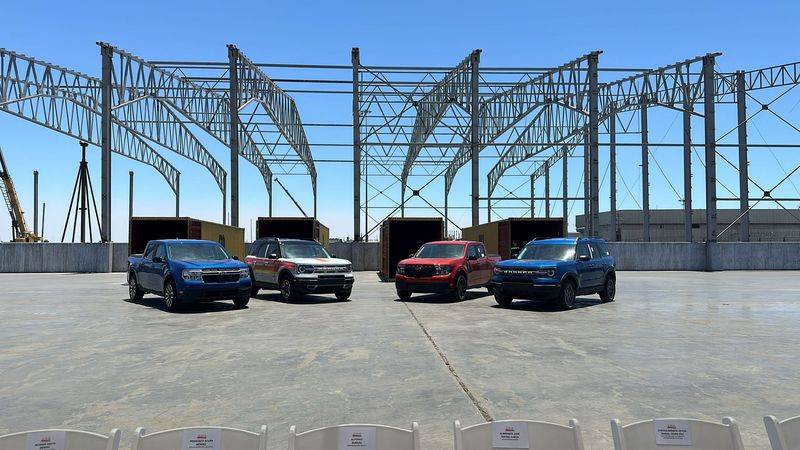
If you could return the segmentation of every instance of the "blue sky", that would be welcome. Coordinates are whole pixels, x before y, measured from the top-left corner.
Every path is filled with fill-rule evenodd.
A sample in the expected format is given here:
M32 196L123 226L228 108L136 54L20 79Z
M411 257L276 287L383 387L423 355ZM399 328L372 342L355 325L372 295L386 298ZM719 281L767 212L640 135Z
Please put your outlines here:
M4 4L0 41L2 47L98 76L100 60L96 41L106 41L149 60L225 60L227 43L235 44L255 62L349 64L351 47L361 47L362 63L374 65L455 65L474 48L482 48L482 66L555 66L592 50L602 50L601 67L656 67L712 51L724 52L717 62L721 70L749 69L800 60L796 35L800 7L796 2L688 1L654 2L528 2L420 1L398 2L261 2L155 1L145 0L134 3L86 1L73 3L29 1ZM26 210L32 207L32 170L40 170L40 202L47 202L46 238L59 241L80 156L78 142L7 114L0 114L0 141ZM119 242L127 240L128 170L136 171L136 215L174 215L174 197L158 174L145 166L117 157L113 159L112 238ZM352 174L350 164L319 164L319 218L331 228L333 237L344 237L352 234ZM221 197L208 174L188 161L165 151L164 155L183 173L181 214L216 221L221 219ZM672 208L681 207L667 181L668 177L680 192L680 154L655 148L654 153L666 176L651 168L652 207ZM241 225L249 230L250 219L266 214L265 191L256 171L241 161ZM322 105L318 98L296 97L304 121L327 120L342 122L351 120L349 96ZM793 151L776 149L753 157L753 176L775 181L783 166L788 171L800 162ZM651 113L651 142L680 142L680 120L674 112ZM758 131L751 130L751 141L759 141L758 132L769 142L798 142L799 133L767 117L759 117ZM313 143L337 138L326 133L347 133L351 131L308 131L315 158L351 158L350 149L314 149ZM630 155L620 155L620 168L637 196L638 149L631 148ZM775 106L787 117L800 124L799 92L791 92ZM297 215L297 211L281 191L275 195L275 215ZM451 204L468 205L467 186L462 173L451 197ZM290 188L296 186L306 209L311 210L306 180L286 180ZM99 189L99 150L90 148L89 155L94 185ZM210 150L227 166L227 150L216 141L203 137ZM10 239L9 218L0 214L0 240ZM735 188L735 172L721 167L720 180ZM467 226L468 212L452 214L462 224ZM635 208L632 198L619 207ZM731 114L721 110L719 122ZM796 191L787 185L786 196ZM695 198L702 199L702 191L696 191Z

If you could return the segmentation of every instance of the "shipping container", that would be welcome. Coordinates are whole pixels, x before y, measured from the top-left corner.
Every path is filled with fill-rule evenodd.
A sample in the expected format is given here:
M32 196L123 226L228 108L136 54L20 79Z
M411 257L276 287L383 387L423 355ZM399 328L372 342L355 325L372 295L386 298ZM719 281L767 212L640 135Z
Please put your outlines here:
M196 219L188 217L132 217L129 226L129 254L139 254L143 252L148 241L160 239L201 239L217 242L224 246L230 254L242 258L246 257L244 241L244 229Z
M394 279L397 264L402 260L407 258L418 250L425 242L443 240L443 227L444 223L442 218L388 218L381 224L380 231L379 261L380 265L379 277L384 281L389 281Z
M497 221L462 229L462 238L466 240L480 241L485 244L487 252L491 254L498 254L504 259L510 259L513 255L517 254L526 243L536 238L564 237L565 223L563 218L509 218L504 220Z
M320 243L327 249L329 249L329 229L314 218L294 217L258 217L256 224L256 239L271 237L293 239L297 239L314 240Z

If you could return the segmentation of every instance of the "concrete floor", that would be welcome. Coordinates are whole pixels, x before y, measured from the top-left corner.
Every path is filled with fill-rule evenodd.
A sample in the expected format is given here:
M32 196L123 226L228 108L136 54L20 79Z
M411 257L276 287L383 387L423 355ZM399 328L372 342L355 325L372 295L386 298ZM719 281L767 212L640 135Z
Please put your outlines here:
M644 418L678 416L718 420L726 414L738 419L747 450L769 448L761 417L767 413L783 418L800 414L800 326L800 283L795 272L641 273L620 273L617 302L601 305L595 296L583 299L576 310L563 312L538 302L519 302L504 310L480 289L470 293L469 300L454 304L434 296L415 296L406 304L396 301L392 284L380 283L373 273L359 273L351 303L338 303L319 295L294 304L282 303L274 293L263 293L244 310L235 310L229 302L193 306L178 314L164 313L160 299L148 296L141 304L128 303L123 274L0 274L0 433L47 427L68 427L104 432L115 426L123 430L123 448L128 448L135 428L142 425L151 431L190 425L227 425L256 431L262 423L270 426L269 447L285 450L289 425L298 425L298 431L347 422L380 423L408 428L413 420L420 422L423 449L452 449L452 419L459 418L465 426L490 419L529 418L565 423L573 416L581 421L587 449L613 448L608 420L617 417L625 423Z

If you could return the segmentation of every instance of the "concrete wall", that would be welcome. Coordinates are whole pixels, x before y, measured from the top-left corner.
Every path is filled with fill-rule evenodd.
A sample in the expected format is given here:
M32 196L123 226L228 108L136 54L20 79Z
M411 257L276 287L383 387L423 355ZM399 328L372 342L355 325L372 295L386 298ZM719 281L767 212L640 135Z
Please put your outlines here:
M112 265L112 244L103 244L99 243L85 244L61 243L1 243L0 248L0 272L110 272Z
M800 270L800 243L761 243L751 242L749 243L718 243L709 246L709 253L711 264L710 270Z
M618 270L631 270L648 271L652 270L701 271L705 270L705 243L648 243L626 242L607 242L608 249L615 258Z
M332 242L330 245L330 252L338 257L350 260L353 264L353 270L358 271L377 271L379 268L379 243L375 242Z
M127 262L129 249L128 243L113 243L112 266L111 272L125 272L127 269Z

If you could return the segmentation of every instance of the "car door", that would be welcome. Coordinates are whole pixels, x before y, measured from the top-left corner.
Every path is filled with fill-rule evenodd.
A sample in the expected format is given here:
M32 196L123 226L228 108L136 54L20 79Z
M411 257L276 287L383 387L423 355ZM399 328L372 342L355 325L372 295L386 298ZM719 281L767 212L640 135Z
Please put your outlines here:
M162 292L163 288L164 273L166 269L166 246L160 242L156 247L153 259L150 263L151 264L150 277L152 285L151 289L157 292ZM156 262L154 258L160 258L161 262Z
M480 276L480 280L478 284L482 285L486 284L490 281L492 274L492 268L487 256L484 245L478 243L477 247Z
M253 276L255 281L261 283L265 282L266 252L269 242L260 242L252 249L250 261Z
M592 272L592 286L598 287L603 285L605 280L604 279L607 268L607 264L606 260L603 256L603 252L596 242L589 243L592 257L590 268Z
M478 258L478 249L476 244L469 244L467 250L465 263L467 266L468 286L474 286L480 284L481 271L480 270L480 264Z
M593 278L591 254L590 249L588 244L584 242L580 242L576 244L576 267L580 285L578 289L584 290L592 287L594 282L592 278Z
M150 290L153 284L152 277L152 257L155 255L156 243L149 243L145 249L138 269L137 276L138 283L142 288Z
M272 241L265 248L265 260L263 278L264 282L277 285L278 281L278 273L280 266L281 251L279 243L276 241Z

